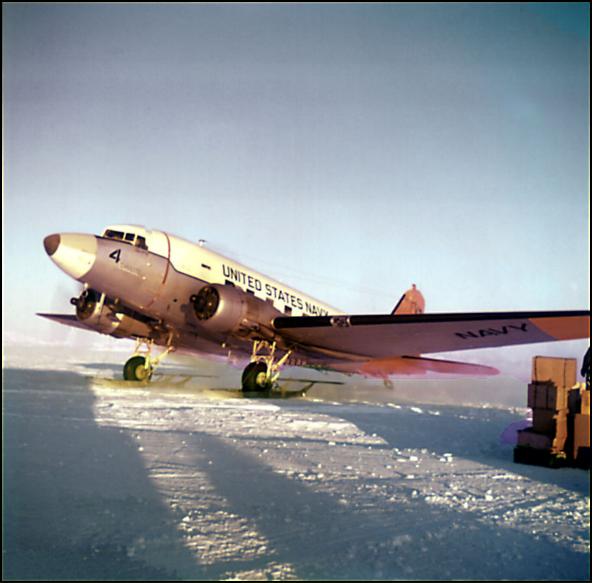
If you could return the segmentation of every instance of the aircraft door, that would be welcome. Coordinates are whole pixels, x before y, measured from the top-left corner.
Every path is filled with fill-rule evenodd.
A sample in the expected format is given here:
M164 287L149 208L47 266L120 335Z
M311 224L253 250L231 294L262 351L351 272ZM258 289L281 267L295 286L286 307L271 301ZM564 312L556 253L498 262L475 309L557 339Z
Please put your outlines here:
M141 284L147 301L143 308L150 308L159 298L169 275L171 246L169 237L166 233L158 231L146 231L147 250L146 257L146 266Z

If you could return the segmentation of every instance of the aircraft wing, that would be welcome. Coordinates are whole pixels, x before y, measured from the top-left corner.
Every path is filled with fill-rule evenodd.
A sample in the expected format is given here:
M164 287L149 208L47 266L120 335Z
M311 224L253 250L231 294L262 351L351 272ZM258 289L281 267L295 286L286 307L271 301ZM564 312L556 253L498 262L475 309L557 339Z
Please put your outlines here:
M74 327L88 331L93 329L88 327L78 320L76 316L72 315L64 314L57 314L37 313L38 317L39 316L58 323L69 326Z
M424 314L402 315L367 315L300 317L279 317L274 320L274 327L283 337L301 347L327 354L346 354L362 356L371 359L383 359L432 353L584 338L590 338L590 310L582 311L475 313Z

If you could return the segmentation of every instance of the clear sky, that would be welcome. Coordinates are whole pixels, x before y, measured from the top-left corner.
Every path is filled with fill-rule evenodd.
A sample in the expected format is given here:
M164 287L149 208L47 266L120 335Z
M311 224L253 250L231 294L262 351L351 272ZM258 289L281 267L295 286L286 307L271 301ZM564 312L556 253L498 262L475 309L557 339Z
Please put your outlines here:
M5 338L44 338L52 325L33 316L36 311L72 310L67 301L75 288L44 254L43 236L59 231L99 232L109 223L128 222L166 230L193 240L206 239L209 245L326 302L353 313L389 312L404 290L415 282L426 297L428 311L580 309L589 307L589 4L380 4L268 5L3 3L3 313Z

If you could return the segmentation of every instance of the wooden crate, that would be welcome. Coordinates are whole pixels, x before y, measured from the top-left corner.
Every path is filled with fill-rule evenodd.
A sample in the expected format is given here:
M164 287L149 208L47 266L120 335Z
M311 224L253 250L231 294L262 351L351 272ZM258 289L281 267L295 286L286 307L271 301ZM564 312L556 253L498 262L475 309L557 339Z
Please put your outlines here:
M533 358L532 382L541 382L550 381L559 387L573 387L577 381L577 359L537 356Z
M575 414L574 419L573 451L573 459L576 460L580 457L580 450L584 448L590 448L590 415Z
M530 409L545 409L553 411L558 411L567 409L569 388L557 385L549 380L542 382L533 382L528 385L528 391L527 404Z

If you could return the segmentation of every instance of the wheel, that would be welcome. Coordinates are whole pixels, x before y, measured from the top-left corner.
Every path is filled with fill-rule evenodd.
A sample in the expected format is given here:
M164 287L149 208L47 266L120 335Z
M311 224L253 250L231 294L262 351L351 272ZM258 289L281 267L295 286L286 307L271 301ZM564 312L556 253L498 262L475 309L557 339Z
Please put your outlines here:
M123 372L124 380L131 381L144 381L150 379L153 371L151 367L146 368L146 357L142 356L133 356L128 360L124 366Z
M242 390L245 392L257 392L266 391L271 389L271 382L268 381L267 374L267 367L265 363L261 362L252 362L245 369L242 376Z

